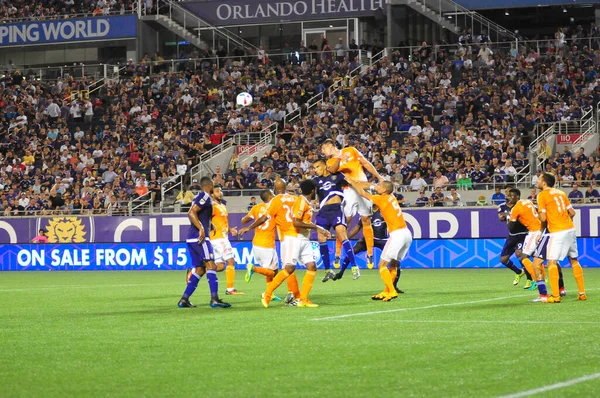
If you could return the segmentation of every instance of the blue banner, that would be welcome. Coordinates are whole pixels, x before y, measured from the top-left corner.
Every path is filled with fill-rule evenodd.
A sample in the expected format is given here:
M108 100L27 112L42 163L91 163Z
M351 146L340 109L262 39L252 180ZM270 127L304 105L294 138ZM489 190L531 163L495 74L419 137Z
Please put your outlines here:
M40 244L0 245L0 271L44 270L183 270L191 266L186 243L141 243L139 244ZM402 263L403 268L429 269L438 268L500 268L499 258L505 239L467 239L445 240L435 240L414 240L407 257ZM600 267L600 238L578 238L580 264L585 267ZM254 262L251 243L246 241L232 242L237 269L245 269L246 264ZM314 242L313 251L319 267L323 267L320 259L318 243ZM362 269L366 263L365 252L359 255L359 265ZM334 253L335 247L334 242L329 242L330 254ZM375 248L376 261L380 252Z
M99 17L31 22L4 24L0 25L0 47L5 46L31 45L47 43L73 42L82 41L103 40L136 37L137 33L137 18L134 14L129 16Z

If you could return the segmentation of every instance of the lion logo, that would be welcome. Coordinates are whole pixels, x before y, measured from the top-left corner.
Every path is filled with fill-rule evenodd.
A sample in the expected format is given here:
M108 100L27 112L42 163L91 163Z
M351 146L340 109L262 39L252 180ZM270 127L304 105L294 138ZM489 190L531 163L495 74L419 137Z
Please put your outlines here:
M86 233L82 220L76 217L58 217L50 220L47 226L47 235L50 243L81 243L86 241L85 237Z

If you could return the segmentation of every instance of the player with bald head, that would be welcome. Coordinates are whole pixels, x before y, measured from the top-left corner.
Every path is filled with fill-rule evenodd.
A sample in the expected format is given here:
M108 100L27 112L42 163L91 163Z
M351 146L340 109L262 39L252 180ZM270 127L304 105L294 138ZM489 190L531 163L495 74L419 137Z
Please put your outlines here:
M392 183L388 181L381 182L377 185L370 185L371 190L377 192L375 196L364 190L369 184L346 178L359 195L369 200L378 207L388 227L389 234L389 238L382 252L379 264L380 275L384 283L385 287L384 291L371 297L374 300L390 301L398 297L388 265L393 268L397 266L395 260L399 263L406 255L412 242L412 235L408 228L397 200L393 193L394 188Z

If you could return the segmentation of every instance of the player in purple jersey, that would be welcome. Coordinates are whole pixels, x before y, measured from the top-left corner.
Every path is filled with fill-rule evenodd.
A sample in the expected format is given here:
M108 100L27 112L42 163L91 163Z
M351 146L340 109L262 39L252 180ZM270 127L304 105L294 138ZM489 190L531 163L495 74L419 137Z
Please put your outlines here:
M355 256L350 242L347 235L347 227L345 215L342 208L343 198L343 190L346 183L343 174L339 173L328 173L325 160L316 160L313 165L317 176L313 179L317 185L317 195L320 202L320 208L316 217L315 224L329 231L332 227L335 231L337 240L342 243L342 247L349 262L352 266L352 270L355 280L359 277L360 273L356 264ZM318 238L321 256L326 273L322 281L325 282L335 277L336 273L330 269L331 260L327 243L327 239L324 234L319 233Z
M208 177L203 177L200 182L202 190L194 199L188 214L191 223L186 240L190 256L192 260L191 269L188 273L187 282L187 286L178 304L180 308L196 307L189 300L190 296L194 293L202 276L206 273L211 295L210 307L215 308L227 308L232 306L220 300L218 294L218 288L217 267L214 261L213 249L209 238L212 215L213 210L211 196L213 189L213 181Z

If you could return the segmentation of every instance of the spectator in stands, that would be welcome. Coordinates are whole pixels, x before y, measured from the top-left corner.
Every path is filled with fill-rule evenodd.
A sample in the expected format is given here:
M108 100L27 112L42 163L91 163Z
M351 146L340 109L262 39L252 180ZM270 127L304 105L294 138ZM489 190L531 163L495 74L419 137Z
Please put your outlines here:
M421 174L419 171L415 172L415 177L411 180L410 185L410 189L413 191L423 191L423 189L427 187L428 184L426 182L421 176Z
M423 207L427 206L430 202L430 199L425 195L425 191L423 190L422 189L419 193L419 197L416 199L415 204L416 207Z
M501 187L495 187L495 192L492 196L491 200L493 205L499 206L500 205L506 203L506 198L503 192L502 191Z
M431 206L436 207L443 207L444 205L445 198L443 193L442 192L441 187L436 187L430 198L430 202Z
M464 204L462 201L461 195L458 193L454 187L452 187L449 192L446 196L445 200L447 206L464 206Z
M583 203L584 194L578 189L578 185L579 184L575 183L572 185L572 189L568 196L570 200L573 204L578 204Z
M48 243L48 237L46 236L46 232L44 229L40 229L38 235L32 239L31 243Z
M257 203L256 197L252 196L254 197L251 197L250 202L247 207L247 210L250 211Z
M587 189L585 195L585 202L588 203L598 203L600 196L600 194L597 189L596 189L590 184Z

